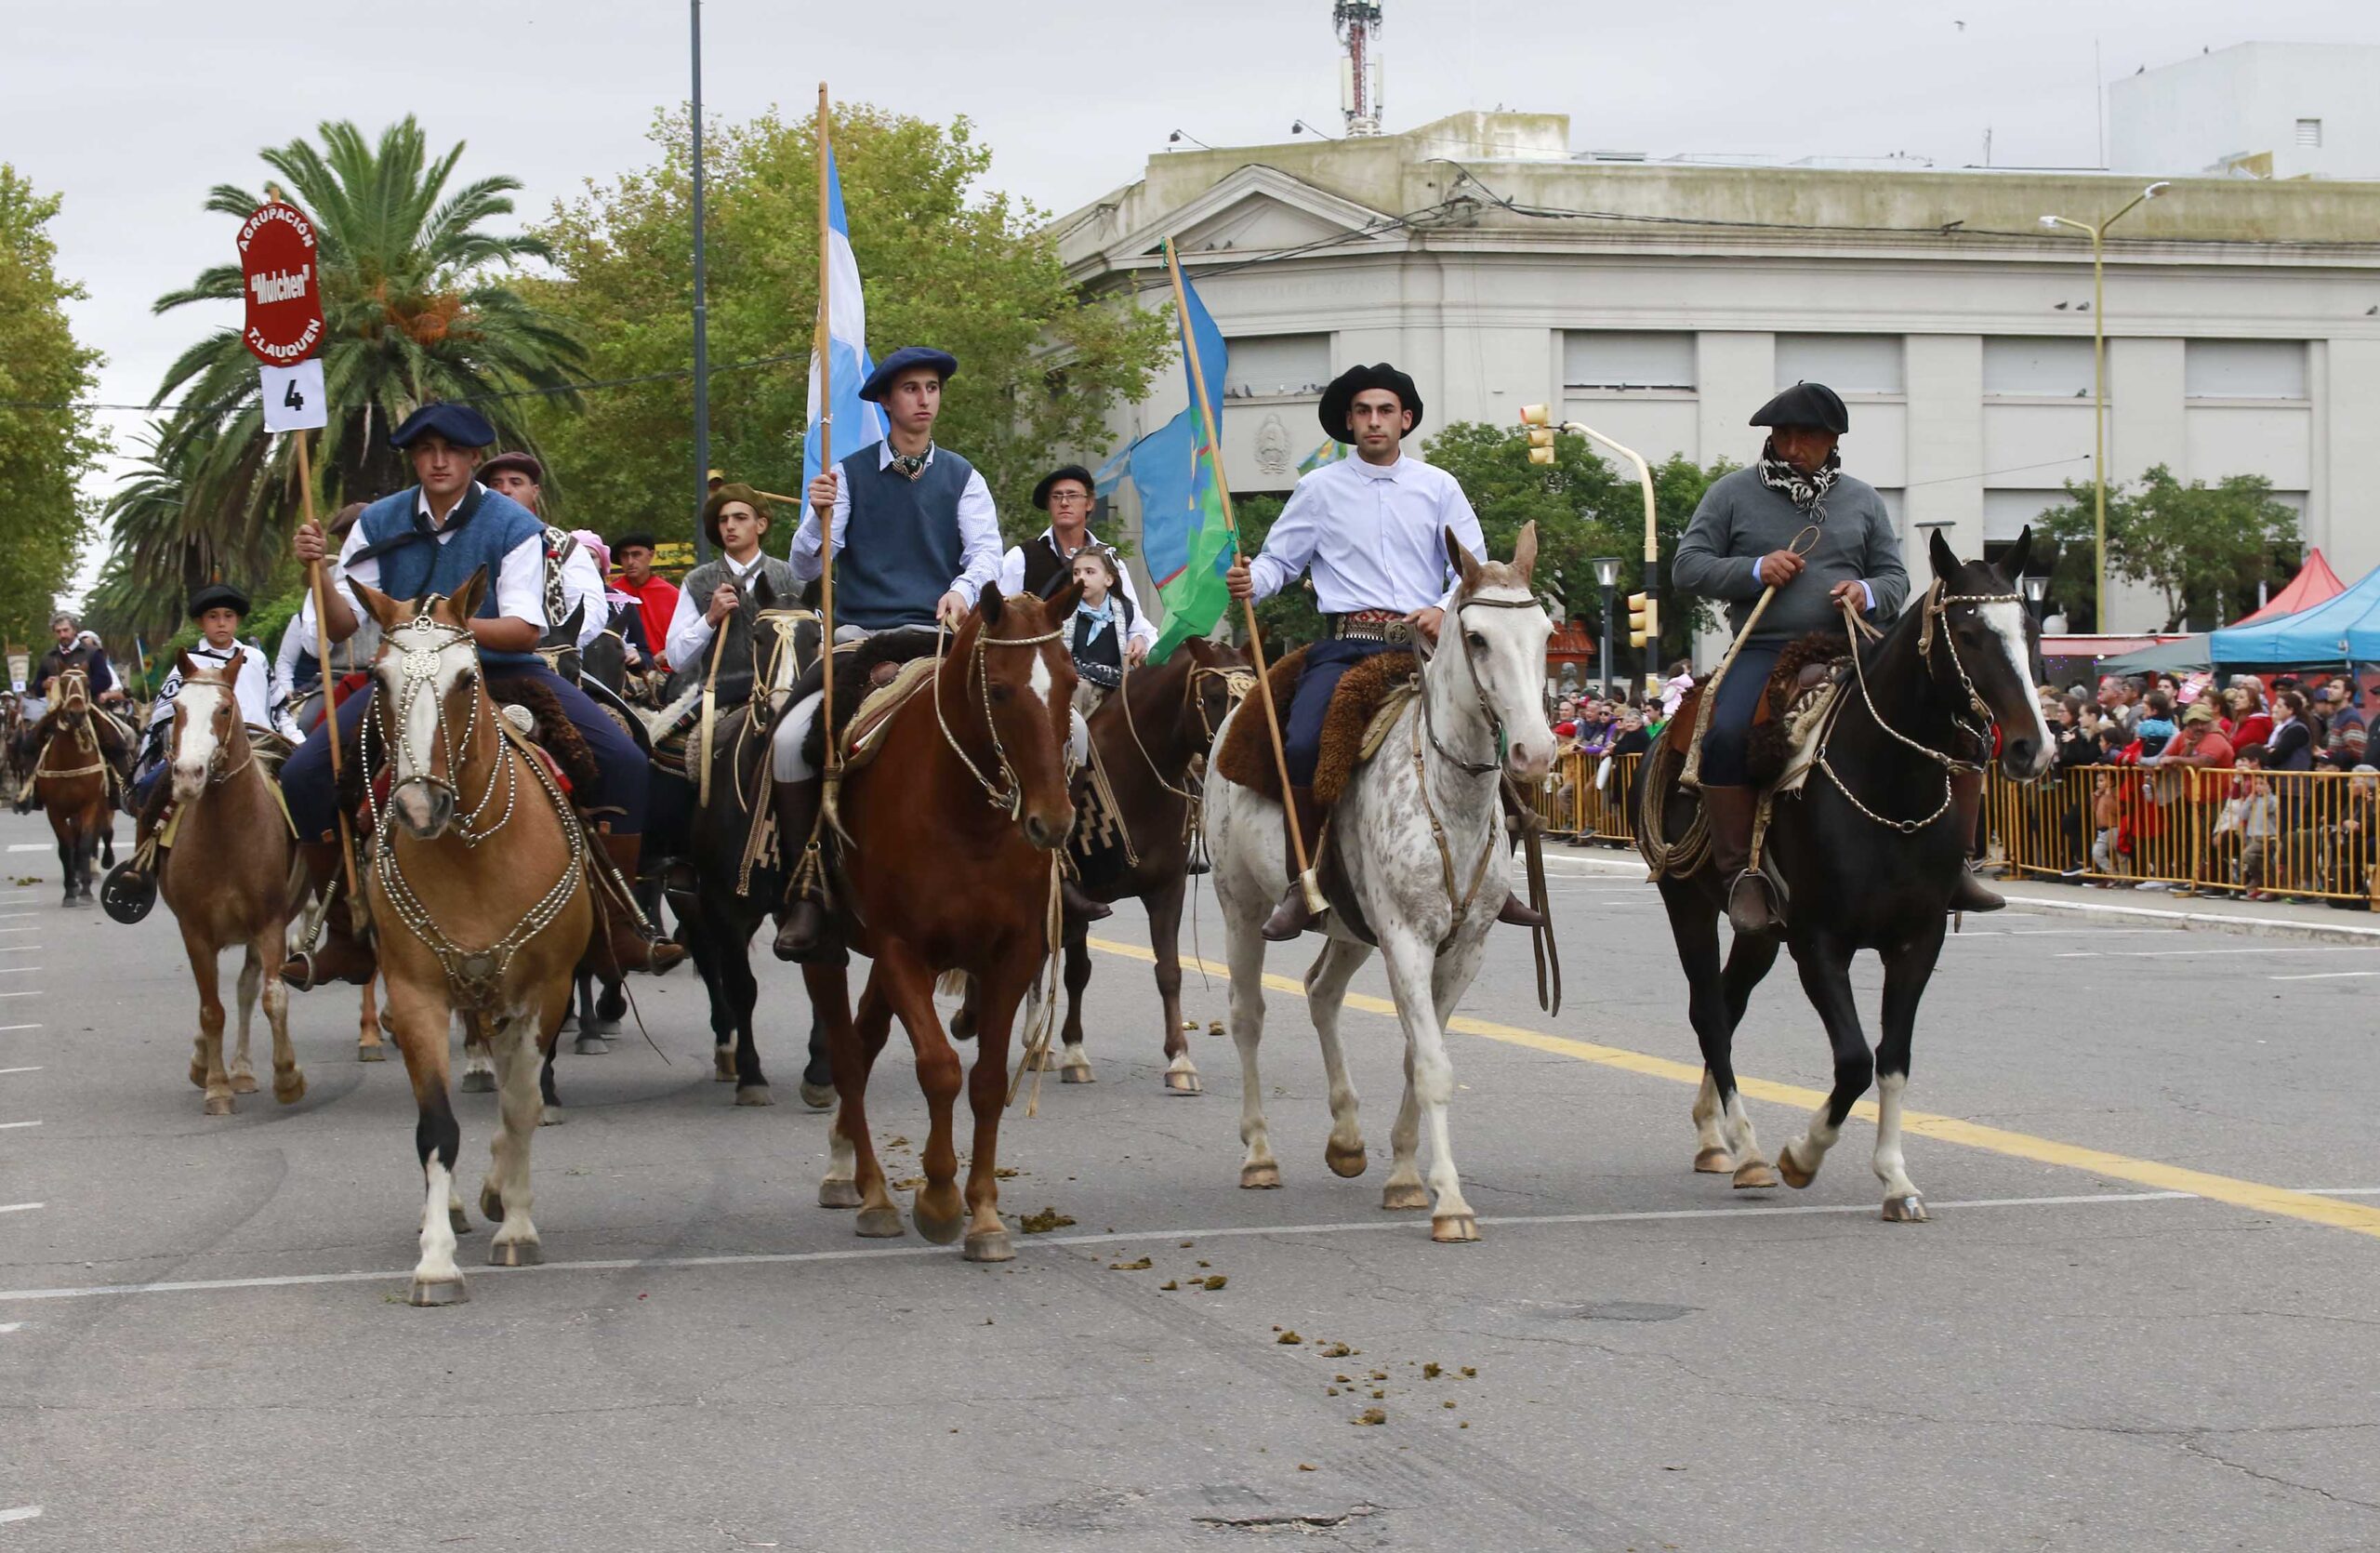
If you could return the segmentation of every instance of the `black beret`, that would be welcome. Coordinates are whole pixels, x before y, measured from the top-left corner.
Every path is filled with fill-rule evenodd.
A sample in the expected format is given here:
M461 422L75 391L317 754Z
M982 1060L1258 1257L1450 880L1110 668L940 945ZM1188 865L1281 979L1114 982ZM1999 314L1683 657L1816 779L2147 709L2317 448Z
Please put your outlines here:
M216 581L199 588L190 597L189 617L195 619L212 608L229 606L244 619L251 611L251 601L244 591L227 582Z
M402 450L419 438L435 431L456 447L483 448L496 440L494 429L481 413L466 405L450 402L434 402L422 405L389 436L390 446Z
M1751 417L1748 425L1773 428L1805 428L1822 430L1839 435L1848 432L1847 410L1841 397L1826 385L1803 381L1779 392Z
M1079 465L1068 464L1047 474L1036 484L1031 498L1032 506L1047 511L1051 489L1059 481L1071 480L1078 482L1087 493L1095 494L1096 481L1091 471Z
M497 472L509 469L524 473L534 484L541 486L543 482L542 465L535 457L525 452L517 450L501 453L484 461L478 473L483 482Z
M877 366L858 392L863 401L879 402L896 378L907 372L921 368L932 369L945 381L959 370L958 359L948 352L929 347L906 346L895 351Z
M1411 378L1387 363L1353 366L1332 380L1324 392L1317 411L1323 429L1335 442L1350 443L1350 418L1355 395L1368 390L1383 390L1395 393L1402 407L1412 415L1412 425L1408 428L1408 435L1421 425L1424 406Z
M657 536L648 530L630 530L618 535L610 540L611 549L615 557L627 548L638 547L655 551L658 547Z

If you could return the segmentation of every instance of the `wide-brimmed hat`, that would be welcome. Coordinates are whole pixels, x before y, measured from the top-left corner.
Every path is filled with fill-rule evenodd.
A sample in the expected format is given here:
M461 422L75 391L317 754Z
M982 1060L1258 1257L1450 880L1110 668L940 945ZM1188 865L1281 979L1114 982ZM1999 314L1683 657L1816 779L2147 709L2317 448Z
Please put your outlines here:
M1394 392L1413 421L1405 432L1407 436L1420 428L1425 408L1411 377L1387 363L1353 366L1334 378L1323 392L1317 411L1323 429L1336 443L1351 443L1350 418L1354 398L1361 392L1377 389Z
M765 522L773 516L760 494L749 485L740 483L729 483L722 485L708 497L701 511L701 524L704 535L713 547L724 549L719 527L719 516L724 506L732 502L740 502L748 506Z
M1848 432L1848 412L1841 396L1824 384L1801 381L1778 392L1750 418L1748 425L1771 428L1802 428L1820 430L1839 435Z
M235 586L217 580L193 591L189 602L188 616L194 620L213 608L228 606L244 619L251 611L252 605L248 595Z
M389 435L390 445L402 450L423 436L435 432L456 447L484 448L496 440L496 432L483 414L469 405L452 402L432 402L418 408Z
M1061 481L1071 480L1078 482L1088 493L1095 493L1096 480L1090 471L1078 464L1070 464L1059 468L1043 476L1032 491L1031 503L1035 508L1046 511L1049 506L1050 495L1055 484Z
M952 353L930 347L906 346L895 351L875 368L859 391L859 397L865 401L880 403L884 394L897 378L906 373L921 368L933 370L944 381L959 371L959 362Z

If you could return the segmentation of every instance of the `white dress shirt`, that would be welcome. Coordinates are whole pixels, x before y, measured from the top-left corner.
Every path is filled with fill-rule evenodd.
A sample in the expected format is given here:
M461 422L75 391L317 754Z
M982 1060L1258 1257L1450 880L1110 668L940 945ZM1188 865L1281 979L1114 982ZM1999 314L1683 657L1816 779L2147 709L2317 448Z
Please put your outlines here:
M957 593L972 608L983 586L998 577L1001 561L1000 538L995 505L980 471L972 471L958 502L957 519L962 549L962 570L945 591ZM796 577L803 582L818 578L823 571L820 531L815 511L805 503L802 519L792 539L788 561ZM831 519L835 548L840 554L845 545L851 499L848 485L839 478ZM894 455L889 439L879 443L879 469L888 468ZM925 457L930 468L937 451L931 444Z
M1473 554L1485 559L1485 544L1477 517L1453 476L1407 456L1383 468L1353 457L1323 465L1301 479L1250 566L1253 598L1259 602L1279 591L1310 568L1318 609L1328 616L1367 611L1409 612L1444 605L1456 575L1446 555L1444 533L1448 527Z
M542 527L505 555L494 584L497 616L529 621L542 633L549 628L544 593L544 537ZM338 587L348 578L377 589L380 582L379 556L358 558L353 554L366 543L363 523L358 522L350 531L326 580L327 587ZM416 514L430 517L427 495L416 490ZM311 588L301 616L311 629L314 617ZM441 524L434 538L442 547L451 539L455 531ZM468 493L449 512L450 519L472 495ZM483 493L485 488L474 481L471 493ZM359 604L355 612L364 615Z
M233 690L243 721L249 727L270 729L297 744L304 738L290 711L287 684L258 641L235 641L231 647L218 649L203 639L189 650L190 657L203 668L218 668L230 662L234 651L245 654ZM174 707L183 678L178 662L165 675L151 711L142 762L144 765L164 757L170 734Z
M715 630L707 616L708 598L698 599L681 587L668 630L664 656L674 665L701 667ZM734 579L748 595L751 577L762 568L766 555L757 551L749 562L739 564L722 551L718 560Z
M1157 634L1156 625L1141 608L1130 568L1118 557L1115 563L1121 580L1121 593L1130 604L1131 624L1126 639L1128 644L1138 644L1145 649L1154 645ZM1025 591L1025 552L1024 546L1011 547L1003 557L998 582L1005 595ZM1054 528L1049 527L1033 543L1048 545L1055 554ZM1098 543L1096 537L1086 531L1090 543ZM1072 554L1064 557L1071 565Z

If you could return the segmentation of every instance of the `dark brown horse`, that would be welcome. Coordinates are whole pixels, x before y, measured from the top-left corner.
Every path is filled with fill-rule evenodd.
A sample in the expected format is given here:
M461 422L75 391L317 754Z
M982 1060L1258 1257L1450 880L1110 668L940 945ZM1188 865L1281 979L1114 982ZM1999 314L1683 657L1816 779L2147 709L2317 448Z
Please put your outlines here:
M64 907L88 906L93 902L94 856L112 868L112 796L121 781L127 740L92 703L86 673L72 668L48 683L50 708L34 732L38 751L33 772L33 789L53 829L64 879Z
M1211 749L1216 732L1234 705L1253 687L1253 670L1237 648L1191 637L1160 667L1129 674L1088 721L1092 745L1117 814L1105 816L1087 846L1077 844L1085 893L1106 904L1137 897L1147 910L1156 981L1163 1013L1164 1084L1169 1094L1196 1095L1202 1087L1182 1021L1179 936L1197 817L1201 776L1193 768ZM1093 970L1086 927L1072 923L1065 944L1066 1004L1060 1052L1049 1058L1065 1083L1094 1082L1084 1042L1081 1000Z
M865 1109L866 1082L896 1013L909 1032L932 1119L915 1213L921 1234L939 1244L964 1237L968 1260L1002 1262L1014 1254L997 1211L997 1135L1009 1088L1008 1048L1014 1014L1051 950L1057 856L1074 824L1064 755L1076 674L1057 628L1077 602L1071 587L1049 604L988 588L938 659L932 678L891 717L875 761L842 782L839 815L845 836L830 895L842 940L874 961L853 1022L844 965L808 963L802 971L813 1004L825 1021L839 1104L820 1204L860 1209L855 1229L865 1237L899 1236L904 1227L871 1145ZM971 981L978 1055L967 1084L974 1118L969 1180L961 1201L951 1122L963 1069L933 1006L936 979L957 972Z

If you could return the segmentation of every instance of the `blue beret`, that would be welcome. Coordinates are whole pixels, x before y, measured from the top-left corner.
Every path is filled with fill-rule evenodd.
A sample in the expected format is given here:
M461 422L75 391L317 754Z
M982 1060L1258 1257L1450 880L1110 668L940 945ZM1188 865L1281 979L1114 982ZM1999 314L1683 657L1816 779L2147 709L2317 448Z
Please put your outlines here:
M438 433L456 447L485 447L496 440L493 427L482 414L467 405L450 402L432 402L422 405L389 436L390 446L402 450L426 434Z
M948 352L928 347L907 346L897 350L879 365L859 391L859 397L865 401L880 403L885 392L896 378L905 373L920 368L930 369L945 380L959 370L958 359Z

